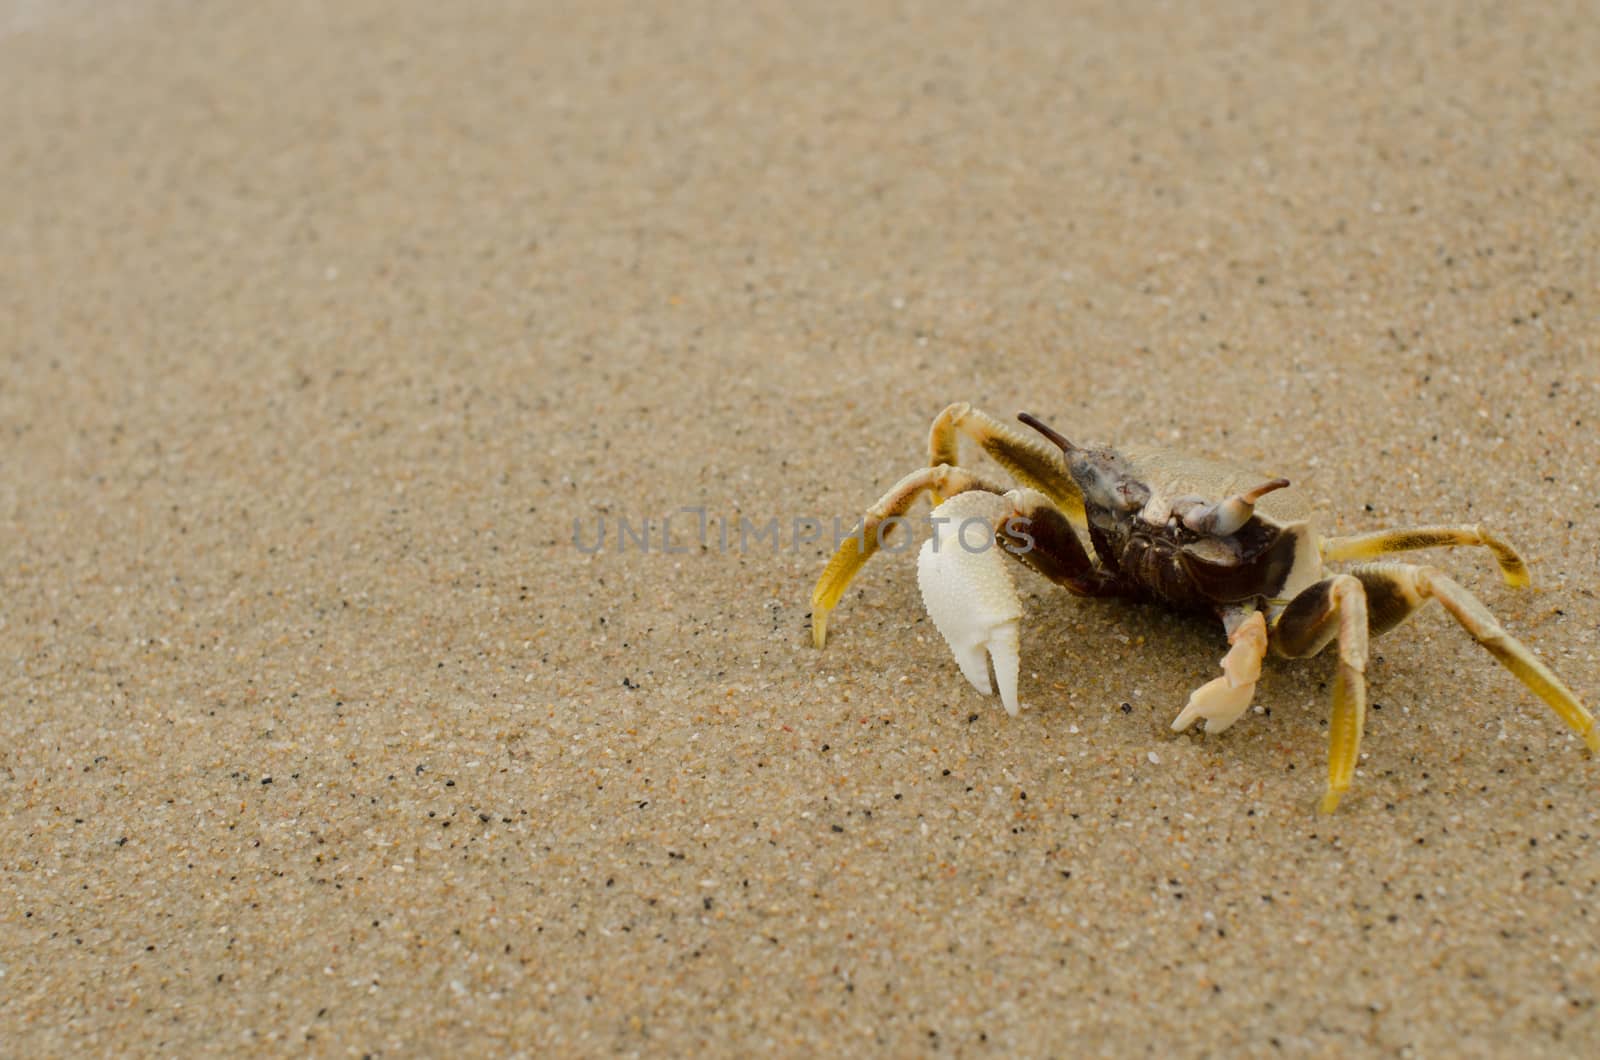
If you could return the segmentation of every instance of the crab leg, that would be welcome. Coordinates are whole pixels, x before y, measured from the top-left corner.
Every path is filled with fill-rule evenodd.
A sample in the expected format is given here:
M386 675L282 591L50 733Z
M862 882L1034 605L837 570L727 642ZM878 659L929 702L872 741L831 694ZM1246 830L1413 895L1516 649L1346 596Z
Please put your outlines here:
M1492 551L1506 584L1523 588L1531 583L1525 562L1511 545L1480 525L1458 525L1454 526L1433 526L1393 529L1323 540L1321 544L1322 558L1327 562L1373 559L1402 552L1439 547L1481 546Z
M972 472L956 467L942 465L920 469L905 476L868 509L854 531L842 541L815 584L811 600L813 640L818 649L825 645L828 615L837 604L853 578L896 526L894 521L903 516L923 493L930 491L948 497L976 489L997 495L1005 490Z
M1172 730L1182 732L1203 717L1206 733L1219 733L1232 725L1250 705L1268 644L1268 637L1264 614L1256 610L1236 626L1229 637L1230 649L1221 661L1224 673L1193 692L1184 708L1171 724Z
M1324 814L1332 813L1350 785L1357 764L1366 711L1365 667L1368 655L1368 607L1363 582L1350 574L1338 574L1308 587L1290 601L1272 626L1273 647L1286 657L1310 657L1336 638L1340 660L1334 684L1329 739L1328 785L1319 809Z
M1600 733L1592 716L1575 694L1521 642L1509 634L1474 595L1435 568L1399 563L1383 563L1354 568L1351 573L1361 581L1372 604L1375 633L1394 627L1431 598L1437 599L1461 627L1542 700L1577 734L1591 751L1600 752Z
M1077 595L1108 596L1122 594L1124 588L1091 558L1070 521L1046 496L1029 488L1009 491L1004 498L1010 505L994 523L994 534L1003 541L1008 552L1046 578Z
M964 402L956 402L946 407L933 422L929 439L929 464L958 465L959 436L966 435L1024 485L1047 496L1055 507L1079 524L1084 521L1083 497L1063 466L1060 453L1055 449L1017 431L1006 424Z

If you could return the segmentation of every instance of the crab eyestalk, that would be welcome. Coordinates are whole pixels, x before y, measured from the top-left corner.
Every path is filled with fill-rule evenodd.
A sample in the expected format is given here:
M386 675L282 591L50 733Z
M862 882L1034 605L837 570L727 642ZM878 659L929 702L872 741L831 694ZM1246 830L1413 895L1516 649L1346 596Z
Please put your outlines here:
M1018 420L1033 429L1062 450L1064 454L1079 448L1063 436L1031 413L1024 412L1018 414Z
M1187 528L1198 533L1226 536L1234 533L1244 526L1252 517L1255 503L1268 493L1288 487L1291 483L1285 478L1275 478L1259 485L1250 490L1233 496L1216 504L1196 507L1184 515L1183 522Z
M1113 450L1101 447L1079 447L1031 414L1022 412L1017 419L1038 432L1061 450L1067 471L1089 508L1097 508L1114 515L1126 515L1139 511L1150 499L1151 491L1147 484L1141 481L1128 461Z

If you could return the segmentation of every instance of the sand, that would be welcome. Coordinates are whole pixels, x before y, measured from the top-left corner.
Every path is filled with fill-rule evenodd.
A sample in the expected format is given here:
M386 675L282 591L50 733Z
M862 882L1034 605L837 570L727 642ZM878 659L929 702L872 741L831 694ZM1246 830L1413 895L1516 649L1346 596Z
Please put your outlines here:
M1318 502L1328 531L1481 519L1514 539L1535 570L1533 591L1506 589L1480 550L1434 554L1591 703L1600 697L1600 63L1600 25L1590 4L834 4L0 3L0 22L0 1052L10 1056L258 1054L375 1055L1579 1055L1600 1050L1600 762L1435 607L1374 647L1366 760L1339 814L1319 818L1332 661L1268 664L1253 713L1224 735L1172 735L1167 724L1224 651L1215 627L1134 603L1075 600L1027 574L1021 716L968 688L921 609L910 555L875 559L835 614L826 650L810 646L809 597L832 533L921 460L928 422L950 400L1039 413L1077 439L1178 445L1289 476Z

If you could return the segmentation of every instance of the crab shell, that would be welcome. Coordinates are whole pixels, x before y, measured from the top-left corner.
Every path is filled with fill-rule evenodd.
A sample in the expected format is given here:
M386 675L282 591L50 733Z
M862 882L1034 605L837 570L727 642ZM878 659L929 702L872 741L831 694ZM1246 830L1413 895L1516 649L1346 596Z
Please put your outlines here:
M1287 600L1317 581L1323 574L1318 535L1313 526L1311 505L1301 492L1287 485L1259 497L1247 522L1229 534L1190 533L1184 530L1174 508L1198 500L1218 502L1247 492L1271 478L1257 471L1164 448L1140 447L1118 453L1127 475L1148 490L1148 498L1137 513L1120 518L1088 501L1084 526L1101 558L1156 599L1188 610L1206 610L1253 600Z

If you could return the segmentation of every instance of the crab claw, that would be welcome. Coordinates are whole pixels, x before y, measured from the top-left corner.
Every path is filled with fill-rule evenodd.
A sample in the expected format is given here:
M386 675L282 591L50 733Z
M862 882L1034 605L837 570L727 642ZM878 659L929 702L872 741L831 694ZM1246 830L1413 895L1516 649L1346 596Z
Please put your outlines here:
M1183 732L1200 719L1205 719L1204 732L1215 734L1231 727L1250 705L1254 692L1254 684L1239 686L1229 685L1227 677L1218 677L1195 690L1183 709L1171 725L1172 731Z
M955 495L933 511L933 534L923 546L918 558L918 579L927 612L950 647L965 677L982 695L993 693L989 673L991 660L1002 703L1011 716L1018 714L1019 624L1023 612L1001 547L992 529L1013 510L1010 502L995 494L975 490Z
M1225 674L1195 690L1180 713L1171 724L1172 731L1184 731L1200 719L1205 718L1205 731L1212 734L1221 732L1232 726L1251 704L1268 642L1264 616L1256 611L1234 631L1230 638L1231 647L1221 662Z

